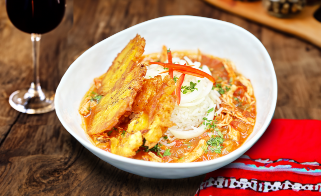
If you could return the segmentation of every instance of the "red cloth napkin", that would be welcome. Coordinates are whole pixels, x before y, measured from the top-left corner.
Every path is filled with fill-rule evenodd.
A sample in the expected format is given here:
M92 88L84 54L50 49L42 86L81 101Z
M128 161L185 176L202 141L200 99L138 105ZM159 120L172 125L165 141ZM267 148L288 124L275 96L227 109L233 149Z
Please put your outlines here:
M315 120L293 120L277 119L272 121L270 125L266 131L256 144L240 158L228 165L220 169L207 174L204 180L201 184L196 194L201 196L232 195L252 195L250 196L263 195L283 196L290 195L321 195L321 121Z

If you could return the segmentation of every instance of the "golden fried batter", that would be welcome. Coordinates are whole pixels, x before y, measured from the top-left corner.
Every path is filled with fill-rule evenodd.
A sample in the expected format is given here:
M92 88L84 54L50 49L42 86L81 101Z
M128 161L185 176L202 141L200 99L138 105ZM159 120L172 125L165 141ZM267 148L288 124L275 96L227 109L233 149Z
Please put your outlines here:
M143 145L143 141L141 132L138 131L138 132L132 134L128 133L127 132L124 136L120 136L116 138L111 138L111 152L114 154L120 155L126 157L131 157L135 155L136 153L136 152L141 145Z
M98 90L99 94L104 95L108 93L108 92L116 89L121 85L118 83L122 83L123 77L127 75L123 75L127 73L134 69L135 65L136 61L137 62L144 52L144 48L146 43L144 37L143 39L140 35L136 35L136 37L130 41L124 49L118 55L115 59L102 80L102 84L101 86Z
M104 76L101 82L101 85L98 90L99 94L103 96L94 110L95 115L93 115L91 122L87 127L88 134L91 135L101 133L114 127L118 122L120 117L127 111L131 111L131 107L137 92L141 89L147 69L145 65L135 62L140 58L144 51L145 43L145 39L138 35L133 39L128 44L116 58L112 65Z
M167 129L175 124L170 121L171 115L176 103L176 96L173 94L175 89L175 81L167 75L163 80L161 76L149 79L144 79L147 69L145 65L137 62L141 57L145 46L145 40L138 35L133 39L128 44L116 58L107 72L99 78L95 79L95 87L98 93L102 97L96 106L92 109L85 101L80 114L91 114L87 120L87 131L90 136L105 134L114 127L120 126L127 130L125 133L110 137L110 148L112 153L127 157L131 157L135 155L137 150L143 145L143 139L146 139L145 146L151 148L156 145L159 140ZM149 157L156 161L155 157Z
M119 119L126 111L130 111L133 102L138 90L142 87L143 79L146 73L146 67L143 65L138 65L132 71L125 75L126 77L121 85L119 86L113 91L103 96L103 97L95 109L96 114L93 117L92 123L89 126L87 130L90 135L101 133L107 130L111 129L117 124Z
M131 122L128 127L127 131L132 133L138 131L142 131L143 136L146 140L145 146L151 148L156 145L156 144L162 136L165 131L170 127L176 125L170 121L171 115L173 110L175 106L175 101L176 97L173 93L175 89L175 84L174 80L167 76L162 80L161 76L157 76L150 79L145 79L142 89L138 94L133 104L132 112L137 114ZM133 128L135 124L137 128ZM148 121L148 127L146 123L147 123Z

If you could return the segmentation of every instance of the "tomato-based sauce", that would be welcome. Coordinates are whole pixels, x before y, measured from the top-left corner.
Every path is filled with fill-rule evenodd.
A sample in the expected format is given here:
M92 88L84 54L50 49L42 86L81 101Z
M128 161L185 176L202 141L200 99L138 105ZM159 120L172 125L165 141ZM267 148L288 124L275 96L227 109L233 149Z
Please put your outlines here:
M229 60L219 58L203 54L193 54L186 52L172 52L173 57L181 57L187 56L193 61L199 61L201 66L206 65L211 72L215 80L213 89L217 91L220 95L221 102L220 107L221 112L212 119L205 119L202 123L206 125L206 131L200 135L191 139L180 139L173 137L169 137L165 134L166 130L163 131L164 134L161 139L154 147L149 149L145 144L139 147L134 156L130 157L139 160L152 161L147 158L152 153L158 157L159 162L182 162L190 160L194 162L206 161L218 158L228 154L241 146L252 132L255 124L256 116L256 102L252 86L249 80L244 78L241 74L237 73L232 64ZM102 96L97 90L101 82L102 76L94 80L94 84L90 90L86 94L79 110L83 118L84 129L86 130L91 123L96 112L95 105L98 104ZM112 129L96 135L90 135L93 144L98 147L106 151L111 152L110 138L121 138L126 132L131 117L129 113L121 118L119 123ZM163 56L155 53L141 57L140 61L145 63L162 61ZM189 157L197 155L196 148L201 148L202 150L197 150L202 154L193 159ZM143 130L142 135L150 130ZM203 140L203 145L199 145Z

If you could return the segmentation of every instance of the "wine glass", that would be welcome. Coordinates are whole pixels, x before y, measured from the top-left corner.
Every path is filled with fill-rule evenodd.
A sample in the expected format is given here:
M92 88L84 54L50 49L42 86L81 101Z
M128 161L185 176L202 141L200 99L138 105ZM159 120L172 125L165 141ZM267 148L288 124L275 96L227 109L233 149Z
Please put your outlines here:
M65 12L65 0L6 0L6 6L8 17L15 27L24 32L31 34L33 61L34 72L33 81L29 89L17 90L10 95L9 100L10 105L15 109L23 113L34 114L45 113L54 110L54 97L55 95L53 91L47 91L41 88L39 80L39 54L41 34L47 33L57 27L62 20Z

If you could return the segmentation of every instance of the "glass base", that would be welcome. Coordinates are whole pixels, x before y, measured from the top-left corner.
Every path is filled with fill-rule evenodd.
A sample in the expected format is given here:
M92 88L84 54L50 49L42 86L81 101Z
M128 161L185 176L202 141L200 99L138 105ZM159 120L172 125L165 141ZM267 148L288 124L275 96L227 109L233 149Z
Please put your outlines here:
M30 93L31 89L26 89L22 90L18 90L12 93L9 98L9 102L12 107L16 110L23 113L32 114L37 114L46 113L54 110L54 98L55 94L51 91L41 90L41 94L40 96Z

